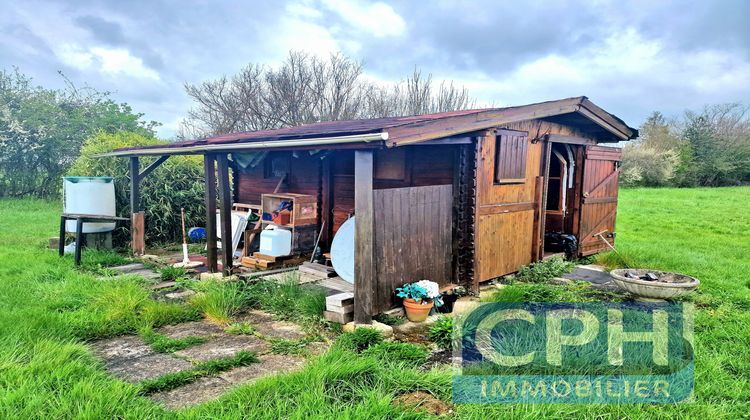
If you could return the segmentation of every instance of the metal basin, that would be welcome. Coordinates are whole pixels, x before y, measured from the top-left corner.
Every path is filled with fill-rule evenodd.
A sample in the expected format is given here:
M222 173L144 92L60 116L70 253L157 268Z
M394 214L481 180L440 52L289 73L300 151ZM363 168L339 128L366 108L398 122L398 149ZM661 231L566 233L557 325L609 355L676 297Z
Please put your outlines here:
M699 280L692 277L676 273L664 272L656 270L640 269L617 269L611 271L610 274L616 284L623 289L635 295L647 298L656 299L669 299L684 295L696 289L700 284ZM656 280L644 280L639 278L649 273L653 273L659 278Z

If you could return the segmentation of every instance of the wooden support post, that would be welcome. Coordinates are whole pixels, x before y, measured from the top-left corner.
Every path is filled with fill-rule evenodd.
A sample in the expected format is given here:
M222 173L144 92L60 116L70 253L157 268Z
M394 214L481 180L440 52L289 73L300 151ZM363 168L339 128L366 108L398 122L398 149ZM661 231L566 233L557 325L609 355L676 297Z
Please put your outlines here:
M66 227L66 220L64 216L61 216L60 224L59 239L58 248L59 256L63 256L64 254L65 241Z
M82 243L83 239L82 230L83 226L83 222L81 218L76 219L76 236L75 251L74 255L75 265L78 266L81 264L81 250L83 245Z
M216 207L216 184L215 161L215 155L207 153L204 157L205 185L206 230L207 250L207 268L210 273L218 272L217 262Z
M355 243L354 322L360 324L370 324L372 320L372 311L375 293L374 228L373 201L373 150L355 150L355 157Z
M145 252L145 218L140 206L140 182L142 178L139 171L139 158L136 156L132 156L129 163L130 171L130 180L131 186L130 197L131 219L131 249L134 255L143 255Z
M229 276L231 274L233 263L233 256L234 252L232 239L233 235L231 224L231 213L232 201L229 172L228 154L224 153L217 156L218 170L218 178L220 197L220 211L222 247L222 259L224 275Z
M544 227L541 223L542 215L542 205L545 176L537 176L535 179L534 194L534 219L532 233L533 231L531 258L533 262L539 261L543 255L540 244L544 233Z
M131 184L130 199L131 214L136 213L140 211L140 187L139 164L139 158L136 156L131 156L130 159L130 180Z
M143 211L131 214L131 225L132 247L133 253L136 255L143 255L145 252L145 215Z

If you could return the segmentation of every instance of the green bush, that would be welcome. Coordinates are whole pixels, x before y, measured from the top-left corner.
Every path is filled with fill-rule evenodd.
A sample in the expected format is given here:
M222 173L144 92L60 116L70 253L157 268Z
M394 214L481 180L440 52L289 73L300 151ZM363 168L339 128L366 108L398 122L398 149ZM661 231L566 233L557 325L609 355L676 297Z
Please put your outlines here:
M342 334L337 340L336 345L344 349L358 353L362 352L370 347L383 342L383 337L381 332L372 328L358 328L351 332Z
M452 349L452 342L454 325L453 318L448 316L441 316L430 326L428 335L431 341L432 341L441 348L447 350Z
M146 226L146 240L150 243L158 242L181 241L182 235L180 213L181 208L185 209L185 226L203 226L205 222L203 163L199 156L172 156L159 167L141 181L141 209L145 212ZM122 132L111 134L101 131L86 140L79 156L68 171L69 176L114 176L117 212L119 216L130 217L130 182L128 164L128 159L120 157L110 157L98 158L93 156L120 148L163 144L167 142L130 132ZM118 232L116 238L121 245L128 237L125 227ZM141 161L141 170L156 159L143 157Z
M99 129L110 133L122 130L138 132L147 135L153 135L154 128L160 124L141 120L143 115L135 112L125 103L116 103L108 92L101 92L89 86L78 90L68 79L64 89L49 89L38 86L31 79L18 70L8 71L0 69L0 157L0 197L23 197L27 196L54 197L59 194L62 184L61 178L78 155L84 140Z
M545 260L522 267L515 276L515 279L520 281L532 283L544 283L555 277L557 277L572 271L576 264L558 257L554 257L549 259Z

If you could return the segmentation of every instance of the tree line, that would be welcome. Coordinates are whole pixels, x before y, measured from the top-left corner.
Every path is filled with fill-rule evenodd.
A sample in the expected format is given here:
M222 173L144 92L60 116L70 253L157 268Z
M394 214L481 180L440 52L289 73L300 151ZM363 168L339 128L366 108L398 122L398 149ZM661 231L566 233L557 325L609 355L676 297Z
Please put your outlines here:
M750 106L736 103L706 106L701 111L687 111L680 117L668 119L659 112L653 112L641 126L639 139L627 143L623 148L623 162L621 170L621 184L627 186L643 186L650 187L673 186L681 187L742 185L750 183Z
M202 137L230 132L274 129L321 121L412 115L472 108L477 104L467 89L448 81L437 81L417 69L396 83L379 83L366 75L364 63L338 53L325 58L291 51L276 67L252 62L236 74L183 86L194 102L176 134L177 139ZM34 85L31 79L16 69L0 70L0 197L53 197L59 195L62 175L69 174L85 143L97 143L96 137L126 132L137 135L119 137L120 146L134 146L155 138L156 122L146 120L126 103L116 102L111 93L88 86L78 87L61 75L66 85L61 89L51 89ZM712 105L671 119L655 111L640 128L641 138L624 145L621 183L626 186L717 186L750 183L750 107L739 104Z

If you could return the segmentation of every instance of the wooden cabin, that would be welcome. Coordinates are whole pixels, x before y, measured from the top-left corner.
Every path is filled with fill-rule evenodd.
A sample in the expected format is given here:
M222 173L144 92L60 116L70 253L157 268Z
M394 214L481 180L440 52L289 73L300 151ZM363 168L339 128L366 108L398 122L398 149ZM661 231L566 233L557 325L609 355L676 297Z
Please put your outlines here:
M620 151L610 145L637 137L638 131L582 96L522 106L459 111L416 116L347 121L324 122L283 129L228 134L210 138L142 148L117 150L109 154L130 157L133 183L132 208L137 219L139 210L138 188L139 172L138 156L161 156L145 173L173 154L203 154L206 167L207 232L210 244L217 234L213 215L216 210L215 166L216 162L222 214L227 216L232 202L260 204L261 196L278 190L313 197L318 210L312 233L324 226L321 245L327 249L341 224L356 214L355 279L355 321L367 323L375 314L394 306L394 289L405 283L426 278L442 284L457 283L476 291L480 283L508 274L545 256L545 234L564 233L577 237L574 253L582 257L607 249L607 242L614 245ZM217 249L208 248L209 267L216 269ZM231 267L232 253L222 249L223 267ZM224 222L222 237L230 237L229 228ZM230 194L229 171L235 186Z

